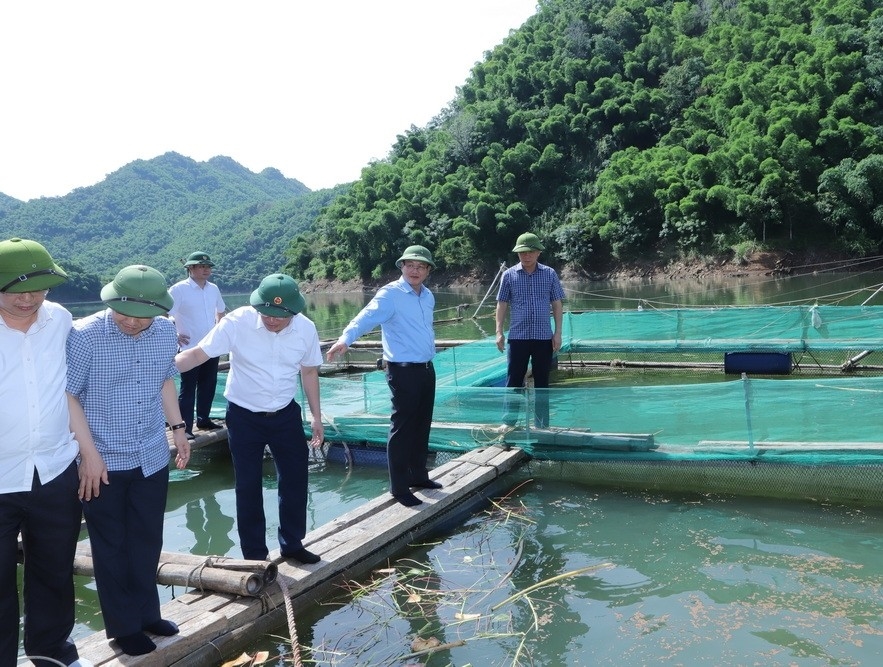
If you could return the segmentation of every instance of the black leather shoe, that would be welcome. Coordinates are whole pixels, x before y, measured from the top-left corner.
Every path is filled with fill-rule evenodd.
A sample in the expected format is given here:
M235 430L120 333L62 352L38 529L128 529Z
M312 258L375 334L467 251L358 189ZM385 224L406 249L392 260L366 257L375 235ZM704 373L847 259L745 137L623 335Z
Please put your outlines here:
M206 420L202 421L197 421L196 426L201 430L215 430L223 428L223 427L210 420Z
M410 486L413 488L432 489L439 489L444 488L442 484L436 481L429 479L421 481L412 483Z
M300 548L289 552L282 552L282 556L287 559L291 559L299 562L303 564L314 564L319 563L321 559L319 555L313 553L304 548Z
M404 493L392 494L392 497L399 503L407 507L414 507L418 505L422 504L422 501L411 493L409 491Z
M185 432L186 439L189 441L195 440L195 436L193 433L189 432Z

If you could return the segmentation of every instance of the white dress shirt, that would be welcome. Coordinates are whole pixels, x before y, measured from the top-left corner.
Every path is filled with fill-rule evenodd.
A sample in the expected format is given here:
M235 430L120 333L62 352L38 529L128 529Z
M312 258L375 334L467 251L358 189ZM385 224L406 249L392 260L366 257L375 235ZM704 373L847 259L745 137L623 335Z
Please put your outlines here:
M69 410L65 390L67 370L65 352L66 340L72 324L72 315L60 305L45 301L37 312L37 318L26 333L10 328L0 316L0 493L31 491L35 467L43 484L47 483L62 473L78 455L79 446L70 428Z
M216 284L206 280L205 286L201 287L191 277L173 284L169 291L175 303L169 313L175 322L177 333L189 336L189 342L181 346L182 350L192 348L210 331L217 321L217 315L225 312L226 306L219 289Z
M298 374L302 366L315 367L321 366L323 360L317 331L313 321L301 314L295 315L288 326L275 334L264 327L260 314L252 306L242 306L225 316L197 345L210 357L216 357L226 353L230 355L230 364L224 394L227 400L254 412L275 411L284 407L297 398L299 387Z

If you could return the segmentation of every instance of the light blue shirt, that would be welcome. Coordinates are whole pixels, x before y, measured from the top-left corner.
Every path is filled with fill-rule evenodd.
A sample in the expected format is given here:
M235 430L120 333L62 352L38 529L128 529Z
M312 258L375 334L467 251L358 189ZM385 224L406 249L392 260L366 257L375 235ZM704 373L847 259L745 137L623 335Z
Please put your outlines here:
M348 347L361 336L380 326L384 360L395 362L429 362L435 357L435 337L433 325L434 294L424 285L418 295L403 277L380 288L375 296L347 326L338 340Z
M132 470L141 467L143 475L148 476L169 465L170 456L160 392L165 381L177 374L174 359L177 349L177 334L174 324L164 317L156 317L149 327L135 337L120 331L109 309L75 322L67 341L68 371L67 390L80 399L97 448L110 471Z

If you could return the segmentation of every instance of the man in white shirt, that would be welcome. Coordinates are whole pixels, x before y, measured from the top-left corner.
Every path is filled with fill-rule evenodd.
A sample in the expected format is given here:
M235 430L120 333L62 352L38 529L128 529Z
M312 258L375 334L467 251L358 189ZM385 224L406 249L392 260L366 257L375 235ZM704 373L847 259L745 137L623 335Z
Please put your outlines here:
M228 403L226 418L228 441L235 473L236 519L243 558L263 561L268 555L263 497L263 461L265 447L269 447L277 472L279 510L278 539L282 556L306 564L319 563L320 557L304 548L308 491L308 448L303 425L302 409L296 399L301 384L311 412L311 446L321 446L324 437L319 394L319 368L323 362L316 325L301 313L306 305L296 282L288 275L272 274L263 279L250 298L250 305L238 308L227 315L193 348L180 352L176 357L176 367L183 373L213 357L229 353L231 362L224 393Z
M214 264L206 253L198 251L189 255L183 262L189 277L173 285L169 290L175 302L169 314L174 320L178 334L178 342L181 350L193 348L225 314L226 306L217 285L210 281ZM221 427L210 419L210 413L215 396L219 362L219 358L210 358L204 363L181 375L178 400L181 413L186 426L185 432L188 439L193 439L194 406L196 411L196 427L205 430L213 430Z
M70 637L75 618L73 560L80 532L82 512L80 498L91 499L107 481L107 471L93 441L81 405L65 391L67 366L64 346L72 325L72 315L60 305L45 300L48 290L66 281L67 276L40 243L17 238L0 242L0 369L0 425L0 589L0 665L18 664L19 612L17 578L18 536L21 532L24 561L24 652L36 666L85 665ZM78 454L83 458L79 469L76 461Z

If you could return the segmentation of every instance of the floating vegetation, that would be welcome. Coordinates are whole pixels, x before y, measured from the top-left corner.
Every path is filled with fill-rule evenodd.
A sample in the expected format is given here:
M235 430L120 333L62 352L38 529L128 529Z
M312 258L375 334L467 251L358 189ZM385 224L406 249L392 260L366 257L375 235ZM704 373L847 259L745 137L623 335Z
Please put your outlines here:
M347 631L342 633L338 624L329 635L314 637L312 647L300 646L304 663L343 667L390 665L418 666L433 658L432 664L444 665L452 662L450 651L469 645L471 657L482 642L511 641L509 666L531 665L530 644L542 639L543 627L555 617L555 604L544 595L549 588L566 586L573 578L586 576L609 565L604 563L571 571L519 589L512 583L512 574L524 555L524 532L532 523L523 506L508 496L494 501L487 510L468 522L466 532L445 543L446 553L437 553L438 545L414 545L411 554L374 571L368 581L350 581L343 588L342 595L324 605L337 607L348 619L357 618L359 623L348 622Z

